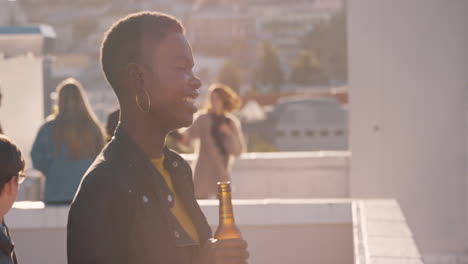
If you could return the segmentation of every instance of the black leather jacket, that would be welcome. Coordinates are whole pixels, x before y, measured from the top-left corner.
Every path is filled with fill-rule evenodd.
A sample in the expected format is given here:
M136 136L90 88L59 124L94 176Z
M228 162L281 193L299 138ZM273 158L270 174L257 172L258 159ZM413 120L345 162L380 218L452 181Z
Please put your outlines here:
M18 264L14 250L14 245L11 240L8 229L4 223L0 223L5 229L6 233L2 231L0 231L0 264Z
M174 201L174 195L170 190L162 177L139 147L134 143L122 127L119 127L112 141L106 146L85 175L70 209L68 223L67 246L68 264L91 264L164 263L183 264L194 263L200 248L187 234L170 211ZM185 205L199 234L201 245L211 237L211 230L194 196L191 167L176 153L165 147L164 152L165 156L164 165L170 174L175 188Z

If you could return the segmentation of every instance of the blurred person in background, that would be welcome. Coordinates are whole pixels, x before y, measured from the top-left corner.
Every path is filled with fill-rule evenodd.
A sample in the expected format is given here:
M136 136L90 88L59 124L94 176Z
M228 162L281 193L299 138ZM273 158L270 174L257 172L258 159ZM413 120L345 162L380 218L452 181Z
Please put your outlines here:
M199 143L196 148L197 158L194 171L194 181L196 197L199 199L208 199L216 197L217 191L217 182L230 180L229 172L235 157L239 157L245 148L244 137L241 128L240 122L231 112L238 110L241 105L241 99L230 87L219 83L215 83L210 86L209 99L205 112L201 114L187 130L181 134L180 141L183 145L188 145L191 140L199 139Z
M194 195L191 168L183 158L165 145L166 136L171 131L191 125L196 108L194 103L201 85L200 79L193 73L194 62L191 48L185 36L182 24L172 16L156 12L133 13L119 20L106 32L101 48L101 63L104 74L117 96L120 106L120 122L112 139L106 146L84 177L69 212L67 230L67 252L68 264L126 264L130 263L211 264L229 263L234 264L245 264L248 256L247 244L243 239L213 240L211 229Z
M11 208L16 199L20 183L25 179L23 172L25 165L25 161L19 148L6 136L0 135L0 215L1 219L0 232L0 264L18 264L16 257L13 244L7 227L4 220L4 217Z
M63 205L71 203L83 175L91 164L104 145L105 139L104 133L85 97L83 87L76 79L70 78L61 82L57 87L56 91L58 94L58 103L52 115L48 117L47 122L40 128L32 148L31 157L33 162L34 168L42 172L45 177L45 183L44 202L49 205Z

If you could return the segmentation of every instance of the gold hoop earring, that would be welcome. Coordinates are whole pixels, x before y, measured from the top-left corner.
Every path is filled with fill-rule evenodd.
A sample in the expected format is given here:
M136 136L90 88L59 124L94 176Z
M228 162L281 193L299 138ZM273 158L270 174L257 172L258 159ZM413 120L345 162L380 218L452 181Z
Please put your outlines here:
M147 113L150 111L151 103L151 101L149 95L145 89L142 89L145 93L148 102L147 105L147 109L146 109L143 107L142 107L138 98L138 95L135 96L136 103L138 107L142 112Z

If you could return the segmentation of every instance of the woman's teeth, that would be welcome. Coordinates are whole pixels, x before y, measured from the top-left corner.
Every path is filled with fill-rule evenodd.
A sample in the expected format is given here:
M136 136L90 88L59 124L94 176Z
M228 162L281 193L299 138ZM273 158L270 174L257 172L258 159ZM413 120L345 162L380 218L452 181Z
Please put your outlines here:
M189 103L194 103L195 99L191 97L185 97L184 96L183 101Z

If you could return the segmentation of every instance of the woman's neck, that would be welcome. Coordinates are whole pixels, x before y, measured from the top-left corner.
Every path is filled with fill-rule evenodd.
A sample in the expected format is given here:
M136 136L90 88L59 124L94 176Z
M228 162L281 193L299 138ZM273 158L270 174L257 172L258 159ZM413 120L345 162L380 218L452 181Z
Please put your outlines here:
M161 127L153 125L148 121L143 120L127 119L122 116L121 125L125 129L132 139L143 151L149 159L161 158L165 144L165 140L167 133Z

